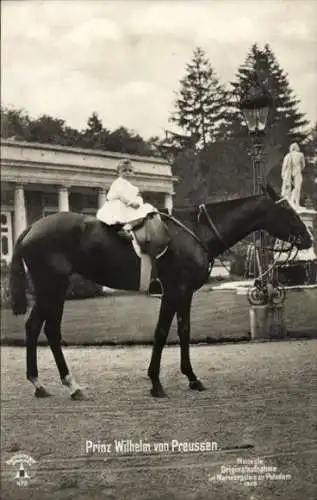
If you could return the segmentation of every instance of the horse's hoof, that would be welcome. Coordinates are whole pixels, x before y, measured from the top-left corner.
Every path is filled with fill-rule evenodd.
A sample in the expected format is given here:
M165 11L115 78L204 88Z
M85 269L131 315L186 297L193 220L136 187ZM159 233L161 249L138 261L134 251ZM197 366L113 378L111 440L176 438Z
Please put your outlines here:
M51 395L45 388L41 386L42 387L36 388L35 393L34 392L35 397L39 398L43 398L50 397Z
M72 400L85 400L86 398L82 390L81 389L77 389L74 393L72 393L70 397L71 397Z
M163 389L153 389L152 387L151 391L151 395L156 398L166 398L167 396L167 395L164 391Z
M190 389L198 391L202 391L206 390L206 388L199 379L195 381L191 381L189 385Z

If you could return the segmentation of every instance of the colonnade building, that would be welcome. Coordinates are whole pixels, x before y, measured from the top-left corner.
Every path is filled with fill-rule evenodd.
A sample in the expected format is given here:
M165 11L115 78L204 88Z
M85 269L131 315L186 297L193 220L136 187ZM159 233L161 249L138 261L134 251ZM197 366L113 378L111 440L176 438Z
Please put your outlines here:
M1 259L9 263L12 257L13 246L19 234L30 224L42 217L60 211L73 211L93 215L105 201L107 192L116 175L117 163L123 158L129 158L134 166L135 172L131 180L140 190L145 201L151 203L159 209L172 210L175 178L172 174L171 167L166 161L159 158L129 155L118 153L17 141L11 140L1 140L1 189L2 193L1 210Z

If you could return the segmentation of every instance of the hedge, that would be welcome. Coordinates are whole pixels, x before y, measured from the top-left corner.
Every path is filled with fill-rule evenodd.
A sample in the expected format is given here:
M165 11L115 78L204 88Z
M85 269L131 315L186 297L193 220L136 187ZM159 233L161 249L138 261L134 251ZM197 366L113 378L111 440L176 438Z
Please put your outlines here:
M103 287L91 281L84 278L80 275L76 274L73 274L70 279L70 283L67 291L66 298L67 300L89 298L103 295Z
M77 274L73 274L70 278L70 283L66 295L66 300L90 298L103 295L103 287L89 280L88 280ZM9 271L10 269L6 263L2 261L1 264L1 307L9 307L10 305ZM26 292L31 298L34 294L32 281L28 275L28 280Z

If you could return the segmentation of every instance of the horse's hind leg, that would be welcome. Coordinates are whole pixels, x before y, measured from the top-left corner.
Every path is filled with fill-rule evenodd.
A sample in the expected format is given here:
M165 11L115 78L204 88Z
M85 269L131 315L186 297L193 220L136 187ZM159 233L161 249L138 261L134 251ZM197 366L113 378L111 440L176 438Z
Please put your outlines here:
M55 288L46 292L45 299L45 305L42 301L42 308L45 318L45 322L44 331L46 335L56 363L60 376L63 385L67 386L70 391L71 398L77 400L84 399L84 395L73 376L70 373L62 350L61 341L61 324L64 306L65 297L68 284L68 278L64 280L60 280Z
M163 349L164 348L169 331L175 312L175 304L171 297L170 301L165 294L162 298L158 322L155 330L151 361L148 370L148 375L152 383L151 393L153 397L165 397L166 395L162 386L159 378L161 358Z
M194 390L202 391L206 389L205 388L201 381L197 378L192 368L190 357L190 316L192 297L193 295L192 291L188 291L188 293L185 293L183 298L179 304L177 311L177 317L178 335L180 339L181 359L181 372L186 375L189 381L189 387Z
M37 342L44 320L41 314L37 303L35 303L26 322L26 353L27 375L27 379L32 383L35 388L35 397L47 397L51 395L49 394L40 382L38 378L37 357Z

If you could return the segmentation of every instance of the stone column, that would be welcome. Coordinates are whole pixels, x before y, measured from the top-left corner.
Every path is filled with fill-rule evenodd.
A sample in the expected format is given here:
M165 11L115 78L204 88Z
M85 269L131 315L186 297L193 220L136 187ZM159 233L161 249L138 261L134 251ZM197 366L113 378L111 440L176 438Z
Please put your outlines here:
M169 214L173 213L172 212L173 206L173 197L171 193L166 193L164 199L164 208L167 209Z
M20 185L15 185L14 202L14 241L16 241L18 237L21 233L27 226L27 220L25 202L24 187Z
M59 211L69 211L69 196L68 187L66 186L60 186L59 188L58 197Z
M107 190L104 188L100 188L98 192L98 208L101 208L104 204L106 202Z

